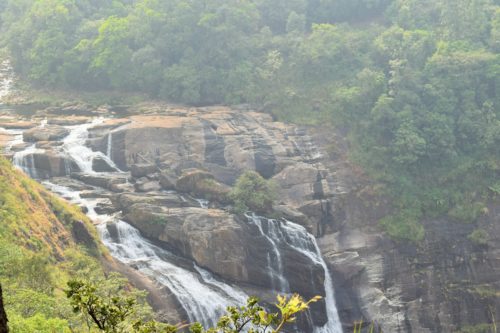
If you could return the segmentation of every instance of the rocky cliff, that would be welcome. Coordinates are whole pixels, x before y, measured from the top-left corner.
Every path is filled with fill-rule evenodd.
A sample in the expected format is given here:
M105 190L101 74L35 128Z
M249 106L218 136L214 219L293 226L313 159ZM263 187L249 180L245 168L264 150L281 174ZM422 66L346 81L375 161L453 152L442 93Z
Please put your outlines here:
M318 238L320 248L333 276L338 310L345 330L350 331L354 322L376 323L385 332L454 332L469 326L477 329L491 324L499 315L499 253L499 203L491 202L486 215L474 224L458 224L445 219L424 221L427 232L425 241L419 244L406 244L393 241L381 231L378 222L388 212L389 200L376 194L376 187L347 157L348 148L332 130L306 129L274 121L269 115L248 110L237 110L224 107L187 108L164 105L149 105L130 111L131 116L94 121L89 117L72 117L50 116L48 124L27 132L25 139L35 146L30 151L24 142L13 145L12 151L23 150L21 165L32 175L79 191L81 198L100 198L94 208L96 215L119 214L126 221L139 229L143 235L176 254L197 264L225 280L237 284L247 292L264 296L281 289L276 266L287 279L287 291L296 291L306 296L324 294L325 270L294 247L273 221L255 225L245 217L232 214L228 209L227 192L244 170L254 170L276 183L280 198L274 208L275 215L301 225ZM319 304L312 312L312 325L325 324L325 304ZM93 151L73 151L77 126L84 126L80 140ZM487 231L488 239L480 245L469 236L479 227ZM39 116L64 113L53 109L39 112ZM276 243L268 236L273 232L286 241ZM273 248L278 248L279 260L269 256ZM78 154L91 157L80 161ZM311 324L303 323L303 328L310 329ZM60 126L70 129L68 134Z
M381 231L377 221L390 212L388 199L376 194L376 184L367 179L359 168L351 164L346 156L347 150L342 138L324 135L323 131L315 131L314 139L323 147L328 147L328 158L323 161L330 171L336 175L338 183L342 184L343 192L338 194L334 209L336 231L321 238L319 242L323 254L332 270L336 287L340 315L344 323L362 320L366 323L374 322L381 325L384 332L493 332L500 313L500 203L497 198L489 203L486 215L473 223L465 224L445 218L422 221L426 230L425 240L418 244L393 241ZM486 230L486 239L474 239L471 235L477 229Z
M179 258L172 263L189 270L200 268L252 295L263 297L266 302L274 302L272 294L296 292L306 297L321 295L326 299L313 305L309 314L298 323L302 331L311 332L314 327L331 326L330 320L336 314L329 274L306 230L318 236L332 226L333 180L320 162L321 157L305 131L294 126L276 122L266 114L223 107L203 108L175 108L164 106L150 113L119 118L71 117L52 116L53 108L36 114L48 116L48 120L22 129L22 139L10 146L14 162L34 178L49 181L47 186L73 200L78 197L86 210L98 220L119 218L137 228L143 236ZM227 194L237 178L246 170L254 170L277 185L279 200L273 208L276 220L232 213ZM121 241L123 232L129 233L128 241L138 241L139 236L131 229L119 223L110 225L104 231L110 246ZM179 316L185 320L191 306L190 301L181 306ZM17 120L6 119L13 129ZM125 261L139 252L129 253ZM135 262L132 267L141 269Z

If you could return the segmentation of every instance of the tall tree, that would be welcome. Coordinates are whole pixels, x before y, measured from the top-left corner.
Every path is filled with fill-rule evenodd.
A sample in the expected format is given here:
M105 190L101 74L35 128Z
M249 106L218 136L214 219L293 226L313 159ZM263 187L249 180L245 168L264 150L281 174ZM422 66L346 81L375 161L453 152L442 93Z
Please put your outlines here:
M2 292L2 288L0 284L0 333L8 333L9 331L8 327L7 325L8 321L6 313L4 309L3 303Z

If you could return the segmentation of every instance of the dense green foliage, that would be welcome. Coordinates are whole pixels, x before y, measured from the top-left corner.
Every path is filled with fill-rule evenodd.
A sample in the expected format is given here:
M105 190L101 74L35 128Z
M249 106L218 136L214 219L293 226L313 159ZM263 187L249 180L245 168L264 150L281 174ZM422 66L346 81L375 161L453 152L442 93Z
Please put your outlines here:
M142 92L174 102L193 104L233 103L249 103L272 113L282 119L303 123L329 124L347 134L354 160L365 168L371 178L386 185L384 194L393 198L394 213L381 222L393 237L418 241L426 234L419 222L422 218L449 215L453 220L471 222L482 213L490 191L498 182L500 147L499 89L500 85L500 5L498 0L223 0L210 1L178 0L79 1L73 0L8 0L2 15L4 43L8 48L21 76L39 85L88 90L104 89Z
M234 203L235 210L240 213L250 211L263 214L268 213L272 211L272 206L276 197L276 192L274 184L270 181L265 179L259 174L253 171L245 171L237 180L234 187L230 193L230 197Z
M316 302L322 298L317 296L308 301L304 301L299 295L295 294L289 297L283 296L278 296L278 302L275 306L279 312L269 313L258 304L258 299L252 297L248 299L246 306L231 306L227 308L227 313L218 320L216 327L206 329L199 323L173 325L161 323L147 318L137 310L136 306L138 302L136 295L124 292L109 295L98 283L79 280L70 280L65 294L70 300L75 313L81 313L101 331L107 333L123 333L127 332L150 333L174 333L189 327L189 331L193 333L236 333L240 332L259 333L276 333L282 331L286 324L295 323L296 315L307 310L310 303Z

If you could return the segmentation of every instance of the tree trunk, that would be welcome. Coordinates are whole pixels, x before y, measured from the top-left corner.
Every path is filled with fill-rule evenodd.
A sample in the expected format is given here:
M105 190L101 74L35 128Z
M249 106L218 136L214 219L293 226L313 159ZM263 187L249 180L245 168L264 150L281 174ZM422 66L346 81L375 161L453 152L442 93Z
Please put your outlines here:
M7 324L8 321L7 316L5 312L3 304L2 291L1 284L0 287L0 333L8 333L9 331Z

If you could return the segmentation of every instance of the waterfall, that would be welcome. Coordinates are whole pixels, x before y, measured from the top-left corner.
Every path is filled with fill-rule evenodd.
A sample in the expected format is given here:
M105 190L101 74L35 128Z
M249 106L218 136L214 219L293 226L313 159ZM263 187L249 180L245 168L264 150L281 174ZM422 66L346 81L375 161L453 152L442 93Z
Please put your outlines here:
M105 223L113 220L114 216L108 215L98 215L95 209L99 203L104 201L105 199L101 198L97 198L93 199L89 198L82 198L79 192L64 186L55 184L49 181L45 181L41 183L52 192L58 194L62 197L74 204L86 208L86 215L95 223Z
M112 161L113 160L112 155L112 132L110 131L108 135L107 142L107 146L106 155L108 159Z
M0 105L1 105L4 97L10 94L14 80L14 72L9 60L4 60L0 62Z
M13 147L24 142L23 139L23 131L21 130L0 128L1 132L3 132L13 137L14 139L7 144L3 150L7 153L11 153Z
M106 155L101 152L94 152L84 144L88 138L88 129L103 122L103 118L98 118L90 123L67 127L70 129L70 133L63 141L63 149L65 153L73 159L83 173L90 174L94 174L93 167L93 160L96 158L101 158L107 162L111 167L119 171L116 165Z
M263 237L269 240L272 246L272 251L268 254L272 257L268 261L268 269L271 280L277 282L281 289L280 291L288 291L289 287L282 269L283 265L280 253L280 245L287 245L311 259L313 263L318 264L322 267L325 273L324 290L325 288L325 302L328 319L328 322L322 327L315 327L314 333L342 333L342 329L334 297L333 282L327 266L323 259L315 238L307 232L305 228L290 221L279 221L258 216L252 213L247 213L246 216L249 222L255 225Z
M25 150L15 153L13 157L13 163L17 168L21 170L27 174L31 177L37 179L38 177L38 171L35 164L34 154L41 154L45 153L45 150L36 148L35 143Z
M142 237L137 229L111 215L100 215L96 213L97 205L105 202L106 198L83 198L78 191L49 182L42 183L52 191L59 194L73 203L85 207L89 218L101 224L97 227L103 242L109 250L113 257L136 269L170 291L185 311L190 321L199 321L206 326L213 326L228 305L240 305L246 302L247 296L244 292L219 279L211 273L188 260L179 258ZM274 291L284 293L291 293L290 286L284 271L285 249L298 251L311 260L311 265L321 266L325 273L324 287L325 293L325 304L328 320L324 327L314 327L314 333L342 333L334 297L333 283L326 264L322 257L314 237L308 233L303 227L288 221L279 221L258 216L254 214L247 214L248 223L254 225L259 234L268 241L269 249L263 249L267 254L267 271ZM76 163L82 172L89 174L97 174L93 169L93 159L100 158L120 172L112 160L112 134L108 133L106 154L93 151L85 145L89 135L88 129L103 122L102 117L86 124L66 127L71 133L62 140L62 145L53 148L56 152L64 154ZM33 154L44 154L45 150L36 148L35 144L22 151L18 152L13 156L14 164L32 177L36 179L38 175ZM15 144L22 143L22 132L15 132ZM208 208L210 202L198 198L198 204L203 208ZM71 168L66 164L68 175Z
M262 236L266 238L272 246L271 251L267 253L267 266L273 289L282 292L289 292L290 290L288 282L284 275L283 268L283 263L281 257L281 253L278 244L283 235L280 235L281 229L276 227L277 224L272 222L273 220L262 218L254 214L247 214L246 216L250 222L257 226L258 229ZM268 232L264 232L263 223L267 222L269 222L266 226Z
M210 202L208 200L204 199L195 199L197 198L193 199L199 204L200 208L206 209L210 208L209 207Z
M187 314L191 322L198 321L207 326L214 326L220 316L225 313L226 306L245 304L248 297L245 293L217 279L209 272L199 267L193 263L193 271L177 266L175 262L178 258L169 252L155 245L140 235L139 231L125 222L117 219L113 216L101 215L96 215L95 208L100 199L92 199L82 198L77 191L47 181L43 183L47 188L74 203L86 207L90 218L101 223L97 227L103 243L109 250L113 257L128 265L133 267L169 289L175 296ZM112 235L108 229L113 225L116 229L116 235Z
M216 325L218 318L224 313L227 306L244 304L247 298L244 293L216 279L207 271L195 266L196 273L180 267L175 264L175 256L163 249L153 244L141 236L138 230L123 221L118 221L114 223L117 235L112 236L106 224L102 224L98 226L103 243L107 246L114 257L124 263L134 267L170 290L175 296L187 314L191 322L198 321L207 326L212 326Z

